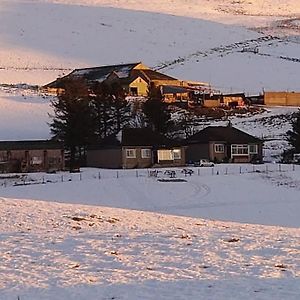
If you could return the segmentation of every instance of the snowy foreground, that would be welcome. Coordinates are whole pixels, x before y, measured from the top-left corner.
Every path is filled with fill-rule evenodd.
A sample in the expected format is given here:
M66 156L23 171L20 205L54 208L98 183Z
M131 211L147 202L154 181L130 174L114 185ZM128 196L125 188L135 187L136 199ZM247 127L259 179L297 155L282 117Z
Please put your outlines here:
M147 170L113 170L85 169L81 174L31 174L27 176L1 175L0 182L0 275L0 299L40 300L47 299L200 299L300 299L300 235L299 166L269 164L265 165L219 165L214 168L194 168L193 176L185 176L176 169L176 178L171 180L162 170L158 177L147 177ZM198 217L244 222L238 223L202 219ZM252 225L245 223L257 223L287 226L291 227ZM189 217L173 216L169 214L185 215ZM45 200L43 202L23 198Z
M27 176L0 175L0 299L38 300L43 299L126 299L130 300L143 299L300 299L300 261L299 180L300 170L299 166L269 164L265 165L219 165L214 168L194 168L193 176L185 176L177 169L175 179L171 179L162 171L158 177L147 177L147 170L113 170L85 169L81 174L31 174ZM246 223L259 223L277 226L253 225ZM243 222L238 224L229 221ZM43 201L23 199L38 199Z
M0 299L48 299L299 299L300 289L300 250L299 245L300 229L292 229L219 222L110 208L40 202L24 200L20 201L0 199L1 217Z

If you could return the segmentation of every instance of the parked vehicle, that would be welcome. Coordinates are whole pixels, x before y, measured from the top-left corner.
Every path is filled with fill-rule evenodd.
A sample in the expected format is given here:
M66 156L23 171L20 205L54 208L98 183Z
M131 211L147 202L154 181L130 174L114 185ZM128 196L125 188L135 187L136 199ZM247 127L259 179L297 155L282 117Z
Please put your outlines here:
M201 167L214 167L214 163L210 161L207 159L202 159L200 160L198 165Z

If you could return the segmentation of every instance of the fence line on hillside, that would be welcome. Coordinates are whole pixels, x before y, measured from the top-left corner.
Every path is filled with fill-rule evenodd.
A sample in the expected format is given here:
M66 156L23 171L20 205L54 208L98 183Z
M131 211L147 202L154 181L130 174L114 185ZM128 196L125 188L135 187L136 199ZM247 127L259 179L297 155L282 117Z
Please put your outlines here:
M159 179L166 178L178 179L193 176L212 176L223 175L221 176L255 173L262 173L267 174L272 172L276 172L280 173L284 172L300 170L300 166L296 165L282 164L244 165L223 165L216 165L213 167L193 167L171 168L136 169L119 169L113 170L109 169L93 170L85 170L84 172L72 173L65 173L67 172L52 174L34 173L6 175L4 174L0 175L0 187L20 186L42 184L65 183L75 181L77 182L85 180L97 180L142 177L147 178L155 178Z

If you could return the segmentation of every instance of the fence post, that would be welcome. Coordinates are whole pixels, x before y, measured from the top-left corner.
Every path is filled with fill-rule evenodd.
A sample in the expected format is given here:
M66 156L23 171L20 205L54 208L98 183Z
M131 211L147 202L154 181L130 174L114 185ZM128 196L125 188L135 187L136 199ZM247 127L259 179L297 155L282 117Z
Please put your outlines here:
M292 170L295 171L295 164L292 164Z
M82 173L80 173L80 181L82 181Z
M212 175L214 175L214 167L212 167Z
M61 175L61 182L63 182L63 175Z
M228 168L226 167L225 171L225 175L229 174L228 173Z
M117 178L119 178L119 172L117 170L116 176L117 174Z
M101 179L101 175L99 170L98 177L99 181Z
M136 177L138 177L138 170L136 170Z
M241 175L242 173L242 167L240 165L239 172Z
M200 171L199 167L197 171L198 175L199 177L200 175Z
M43 175L42 180L43 185L45 183L45 179Z

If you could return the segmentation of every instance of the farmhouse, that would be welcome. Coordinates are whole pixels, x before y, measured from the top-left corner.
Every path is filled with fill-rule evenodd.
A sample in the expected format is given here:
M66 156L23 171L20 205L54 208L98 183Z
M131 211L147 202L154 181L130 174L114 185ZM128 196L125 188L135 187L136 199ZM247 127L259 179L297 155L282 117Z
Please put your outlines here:
M87 151L87 166L92 167L115 168L146 168L154 166L183 166L185 163L185 147L181 145L181 143L171 140L159 134L154 132L149 128L127 128L129 129L124 129L116 136L112 136L105 139L100 143L90 146Z
M17 172L31 172L46 171L44 172L63 170L64 168L64 149L62 144L57 142L46 140L28 140L26 141L0 141L0 173Z
M180 80L170 76L151 69L140 62L137 63L123 64L104 66L80 69L76 69L69 74L50 83L42 88L48 92L57 94L64 89L64 81L71 78L81 78L86 80L88 84L92 84L96 82L102 82L109 83L116 82L121 85L129 96L147 96L149 88L152 86L160 88L162 93L166 95L165 98L174 101L182 99L184 93L184 98L193 89L200 89L209 86L205 83L198 83Z
M208 159L217 162L230 162L241 163L262 161L262 149L263 141L240 130L229 125L230 126L215 126L217 127L210 126L191 136L186 142L187 147L186 152L186 158L187 162L191 161L195 162L201 159Z

